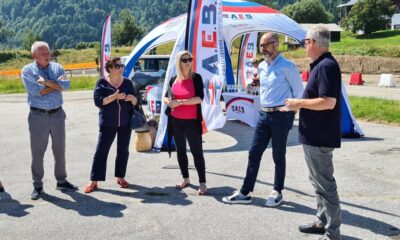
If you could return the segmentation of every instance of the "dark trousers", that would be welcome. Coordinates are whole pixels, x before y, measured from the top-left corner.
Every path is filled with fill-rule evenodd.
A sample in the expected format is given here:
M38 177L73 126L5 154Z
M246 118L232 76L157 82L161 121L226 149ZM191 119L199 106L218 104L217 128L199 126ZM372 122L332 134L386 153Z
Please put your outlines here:
M188 159L186 151L186 138L187 140L194 159L194 163L197 171L200 183L206 183L205 170L205 160L203 155L202 142L202 136L199 130L198 121L196 120L191 120L177 119L172 117L172 126L173 136L176 144L177 150L177 154L178 162L183 178L189 178L188 163Z
M106 177L107 159L111 146L117 134L117 153L115 165L115 177L125 177L127 164L129 155L129 146L131 134L131 129L128 125L124 127L101 127L99 131L98 143L96 149L94 156L91 173L90 181L104 181Z
M286 167L286 157L285 159L287 137L290 129L292 128L294 119L294 112L271 112L269 113L261 111L260 116L255 129L253 140L249 153L247 170L245 179L242 187L241 192L246 195L254 190L255 182L256 182L260 164L262 156L268 145L270 138L272 141L272 153L275 166L275 170L274 189L280 192L284 188L284 184Z

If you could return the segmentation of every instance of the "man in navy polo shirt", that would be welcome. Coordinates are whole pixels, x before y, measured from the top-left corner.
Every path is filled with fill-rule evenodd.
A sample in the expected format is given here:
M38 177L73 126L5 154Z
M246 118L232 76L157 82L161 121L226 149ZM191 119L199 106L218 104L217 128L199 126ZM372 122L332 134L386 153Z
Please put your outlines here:
M296 110L300 109L299 132L299 139L303 146L305 157L309 170L309 177L311 182L314 187L317 201L317 216L316 221L310 224L299 226L299 230L304 233L325 234L321 239L340 239L340 228L341 220L339 200L336 183L333 174L334 170L332 160L332 155L334 148L340 148L341 140L341 72L338 64L329 51L330 33L328 29L322 25L318 25L308 31L304 43L308 57L312 60L309 80L303 94L303 99L286 99L285 104L289 110Z

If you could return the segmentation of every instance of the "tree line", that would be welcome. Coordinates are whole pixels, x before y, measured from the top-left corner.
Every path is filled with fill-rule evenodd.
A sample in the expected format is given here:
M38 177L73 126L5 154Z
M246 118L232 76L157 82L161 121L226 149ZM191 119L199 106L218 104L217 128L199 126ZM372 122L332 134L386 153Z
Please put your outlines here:
M83 0L79 1L67 0L63 1L53 0L1 0L0 5L0 49L12 49L17 48L28 49L34 40L43 40L48 42L51 48L82 48L94 46L93 42L98 42L100 38L104 19L108 13L112 13L112 24L113 44L118 46L125 45L131 45L142 38L144 34L166 20L186 12L188 0L119 0L118 2L102 0ZM302 0L298 1L292 0L250 0L279 10L299 23L326 23L338 21L338 10L337 6L348 0ZM367 34L385 27L389 18L395 10L392 0L359 0L350 13L349 17L343 21L343 26L352 31L362 30Z
M107 14L111 13L113 26L113 39L117 39L124 27L129 25L129 36L122 36L130 39L126 41L115 41L114 44L130 45L134 41L141 38L143 33L156 26L163 21L181 14L187 11L187 0L121 0L117 1L95 0L83 0L79 1L67 0L62 1L54 0L0 0L0 20L2 29L8 29L7 34L0 30L0 49L20 48L24 48L23 44L33 39L41 39L46 41L54 48L74 48L79 42L88 42L99 41L101 34L104 19Z

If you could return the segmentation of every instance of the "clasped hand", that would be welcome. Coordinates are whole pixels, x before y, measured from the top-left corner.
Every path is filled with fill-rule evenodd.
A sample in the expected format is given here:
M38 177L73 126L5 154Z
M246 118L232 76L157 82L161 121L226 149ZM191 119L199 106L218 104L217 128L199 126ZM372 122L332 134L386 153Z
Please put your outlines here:
M38 78L37 83L42 85L45 86L45 82L46 80L41 76L39 76L39 80Z
M125 101L130 101L134 106L137 105L138 100L137 99L134 95L130 94L128 94L125 99Z
M119 93L119 92L118 88L115 93L112 95L113 99L129 101L133 104L131 105L136 105L138 101L136 97L134 95L130 94L126 95L125 93Z
M169 107L173 109L179 105L180 105L179 101L177 100L168 99L167 104Z
M301 99L286 99L285 102L285 107L284 105L281 109L280 107L280 111L286 112L287 111L296 111L300 109L301 107Z

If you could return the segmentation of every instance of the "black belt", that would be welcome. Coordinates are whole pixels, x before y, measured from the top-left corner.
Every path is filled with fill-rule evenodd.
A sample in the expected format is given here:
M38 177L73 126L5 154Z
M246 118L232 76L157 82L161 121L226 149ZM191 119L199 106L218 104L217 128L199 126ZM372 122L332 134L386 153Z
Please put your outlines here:
M50 110L33 107L30 107L30 110L42 113L47 113L49 114L54 113L61 109L61 106L55 109L50 109Z
M280 109L284 106L282 105L283 106L268 107L262 107L262 111L265 112L275 112L280 111Z

